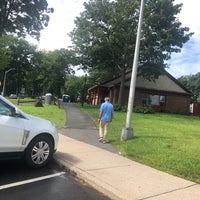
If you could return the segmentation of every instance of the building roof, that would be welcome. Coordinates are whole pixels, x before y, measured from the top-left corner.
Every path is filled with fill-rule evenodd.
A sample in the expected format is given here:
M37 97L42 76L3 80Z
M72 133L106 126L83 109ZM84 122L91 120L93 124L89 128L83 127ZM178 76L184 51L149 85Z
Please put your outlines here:
M192 95L191 91L190 91L179 82L179 81L166 71L165 72L167 72L164 74L159 76L158 79L153 80L155 81L150 81L141 77L137 77L136 82L136 88L139 88L151 90L156 90L169 92L186 94L191 96ZM110 88L114 86L120 85L121 81L121 76L119 76L114 78L100 84L101 85L96 85L88 89L91 91L96 88L99 87L105 87ZM125 75L125 86L129 87L130 85L132 71L128 71Z

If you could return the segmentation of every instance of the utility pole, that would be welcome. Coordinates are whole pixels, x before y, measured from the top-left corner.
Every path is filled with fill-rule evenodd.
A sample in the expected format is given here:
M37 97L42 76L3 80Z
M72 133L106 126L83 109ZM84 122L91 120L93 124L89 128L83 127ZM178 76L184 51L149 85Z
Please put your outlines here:
M15 68L12 68L6 71L5 72L3 84L2 96L6 95L5 94L6 80L7 73L13 70L15 70Z
M129 91L129 95L127 113L126 122L126 126L122 129L121 138L122 141L133 138L133 128L131 128L131 123L133 106L134 100L136 83L137 71L139 55L140 45L141 32L143 17L144 5L144 1L146 0L141 0L140 10L138 26L136 41L134 56L132 71L130 87Z

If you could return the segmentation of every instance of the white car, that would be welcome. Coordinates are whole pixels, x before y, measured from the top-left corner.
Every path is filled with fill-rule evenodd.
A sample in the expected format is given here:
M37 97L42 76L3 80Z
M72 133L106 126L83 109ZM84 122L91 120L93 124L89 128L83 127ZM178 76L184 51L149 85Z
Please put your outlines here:
M41 167L47 164L52 158L54 152L56 151L58 142L58 134L55 125L49 121L32 116L25 113L20 110L13 104L5 98L0 95L0 159L7 159L18 158L23 157L28 165L35 168Z

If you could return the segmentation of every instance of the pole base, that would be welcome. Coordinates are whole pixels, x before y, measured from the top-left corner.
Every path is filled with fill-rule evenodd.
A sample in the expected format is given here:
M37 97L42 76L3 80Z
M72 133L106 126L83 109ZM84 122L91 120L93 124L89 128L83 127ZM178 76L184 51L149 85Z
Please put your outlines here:
M121 137L121 141L123 141L133 138L133 128L123 128L122 130Z

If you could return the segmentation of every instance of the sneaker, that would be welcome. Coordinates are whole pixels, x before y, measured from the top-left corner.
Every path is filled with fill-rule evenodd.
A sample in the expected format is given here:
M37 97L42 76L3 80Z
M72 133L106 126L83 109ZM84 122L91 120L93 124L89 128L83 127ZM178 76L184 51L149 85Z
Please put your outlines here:
M101 136L99 139L100 144L101 143L103 143L103 138Z
M103 144L110 143L108 141L104 140L103 139Z

